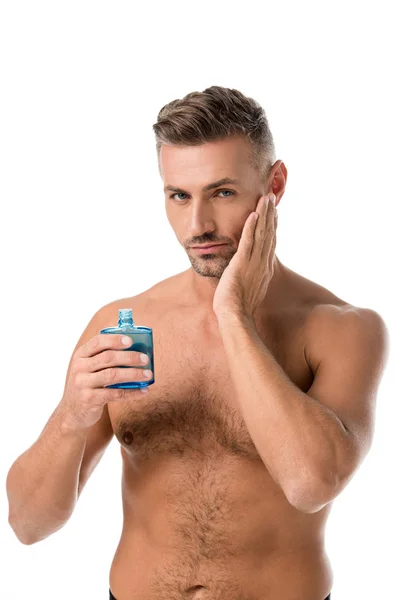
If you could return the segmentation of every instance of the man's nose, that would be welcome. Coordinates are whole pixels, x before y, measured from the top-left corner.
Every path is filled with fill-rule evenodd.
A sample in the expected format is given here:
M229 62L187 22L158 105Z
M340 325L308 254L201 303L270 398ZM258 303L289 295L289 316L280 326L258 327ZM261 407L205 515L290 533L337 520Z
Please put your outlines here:
M201 236L204 232L209 231L214 231L215 227L215 221L213 212L211 207L207 207L206 205L202 205L198 204L193 206L189 219L190 235L195 236Z

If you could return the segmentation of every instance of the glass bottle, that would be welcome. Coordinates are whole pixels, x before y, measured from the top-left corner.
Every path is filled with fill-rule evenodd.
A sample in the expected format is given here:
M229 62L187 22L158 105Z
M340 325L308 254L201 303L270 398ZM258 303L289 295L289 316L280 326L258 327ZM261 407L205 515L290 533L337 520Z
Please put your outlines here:
M128 367L125 365L120 365L120 368L129 368L148 369L152 371L153 375L152 379L144 381L123 382L105 386L108 388L116 388L131 389L149 386L155 382L154 375L153 337L153 333L151 328L144 326L135 326L132 314L132 309L128 308L118 309L118 326L106 328L100 331L101 334L124 334L132 339L132 345L123 351L137 351L148 355L150 362L142 367Z

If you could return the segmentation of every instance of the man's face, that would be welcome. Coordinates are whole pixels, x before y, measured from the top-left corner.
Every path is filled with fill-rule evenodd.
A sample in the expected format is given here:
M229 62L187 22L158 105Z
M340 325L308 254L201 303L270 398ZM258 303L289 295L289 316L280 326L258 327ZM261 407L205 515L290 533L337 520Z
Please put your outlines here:
M185 248L194 269L200 276L220 278L237 250L242 231L248 215L255 209L260 196L264 194L266 189L266 182L262 181L250 161L250 146L248 141L240 136L233 136L226 139L197 146L170 146L162 145L160 152L160 168L165 191L166 214L180 244ZM219 248L211 249L205 254L197 251L192 245L214 244L226 244ZM203 188L224 178L237 180L237 184L225 183L207 191ZM177 188L170 191L167 186Z

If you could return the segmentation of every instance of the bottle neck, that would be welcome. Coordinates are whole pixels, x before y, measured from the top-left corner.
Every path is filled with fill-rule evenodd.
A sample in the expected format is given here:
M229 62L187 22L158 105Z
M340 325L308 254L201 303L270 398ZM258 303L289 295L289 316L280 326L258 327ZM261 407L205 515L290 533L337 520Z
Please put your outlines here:
M119 313L118 326L120 328L132 328L134 327L134 323L132 315L132 309L119 309Z

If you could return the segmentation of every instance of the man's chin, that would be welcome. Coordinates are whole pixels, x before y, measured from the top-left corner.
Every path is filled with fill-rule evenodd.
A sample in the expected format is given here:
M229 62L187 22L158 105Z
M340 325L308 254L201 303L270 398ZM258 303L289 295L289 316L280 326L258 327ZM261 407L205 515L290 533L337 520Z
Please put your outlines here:
M212 277L220 279L224 271L229 264L226 260L216 259L214 258L210 260L200 259L193 259L189 257L193 268L195 272L199 275L203 277Z

